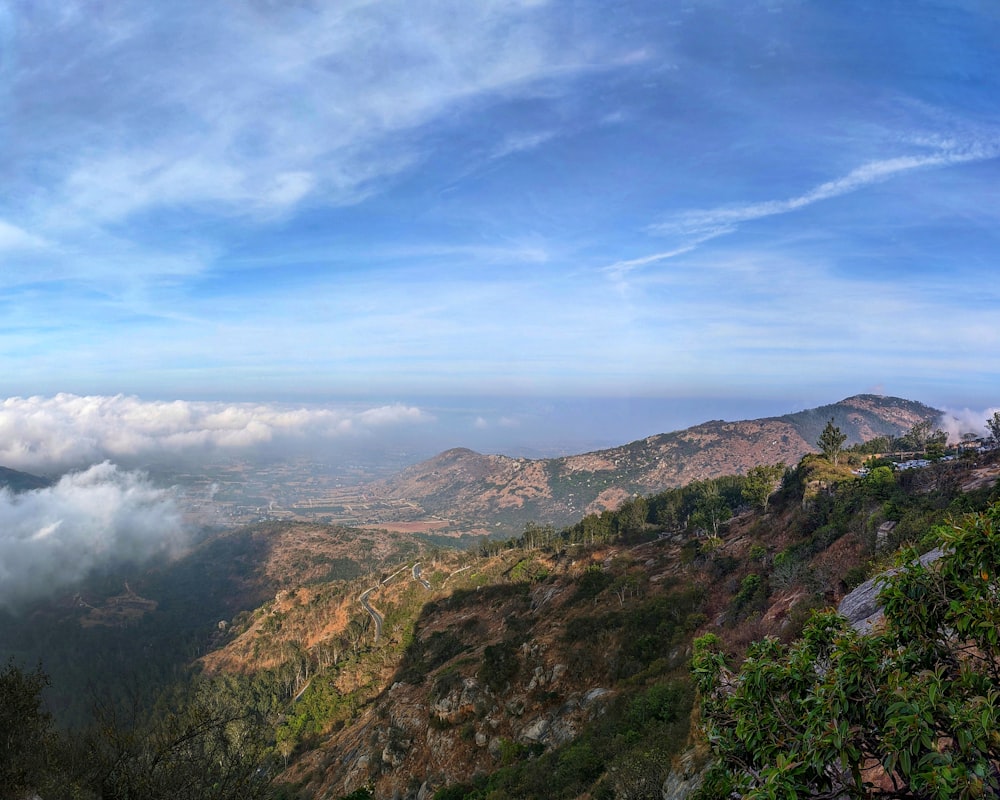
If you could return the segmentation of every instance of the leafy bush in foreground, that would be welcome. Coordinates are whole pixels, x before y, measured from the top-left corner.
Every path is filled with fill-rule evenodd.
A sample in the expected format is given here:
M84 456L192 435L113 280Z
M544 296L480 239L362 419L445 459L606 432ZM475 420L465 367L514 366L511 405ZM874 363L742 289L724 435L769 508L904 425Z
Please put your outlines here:
M697 639L692 667L701 698L704 727L718 763L703 792L726 797L733 790L747 800L811 798L905 798L937 800L1000 797L1000 505L985 513L968 517L962 525L938 530L945 556L927 567L917 563L913 550L904 554L905 566L887 581L881 597L885 607L885 627L871 635L861 635L833 612L817 613L798 641L787 647L769 638L753 645L737 675L730 672L717 637L710 634Z

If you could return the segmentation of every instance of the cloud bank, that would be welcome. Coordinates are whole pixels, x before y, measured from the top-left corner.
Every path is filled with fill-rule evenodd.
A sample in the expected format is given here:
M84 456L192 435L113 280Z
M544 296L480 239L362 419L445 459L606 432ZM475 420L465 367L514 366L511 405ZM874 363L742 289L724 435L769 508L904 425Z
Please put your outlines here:
M173 557L183 549L185 536L178 507L171 492L152 485L142 473L126 471L106 462L65 476L53 487L17 494L0 489L0 606L12 607L71 587L96 567L132 562L145 562L157 556Z
M947 433L949 442L954 443L960 441L964 434L972 433L979 437L985 437L989 435L986 423L996 412L1000 411L1000 407L992 407L982 411L967 408L958 410L951 409L945 410L938 423L938 427Z
M132 462L144 459L179 457L184 458L215 452L232 452L263 447L313 446L336 441L363 440L375 434L429 422L432 417L417 407L395 404L360 409L306 408L287 408L274 405L179 401L146 401L133 396L84 396L60 394L50 397L13 397L0 402L0 465L16 469L49 473L86 466L105 460Z

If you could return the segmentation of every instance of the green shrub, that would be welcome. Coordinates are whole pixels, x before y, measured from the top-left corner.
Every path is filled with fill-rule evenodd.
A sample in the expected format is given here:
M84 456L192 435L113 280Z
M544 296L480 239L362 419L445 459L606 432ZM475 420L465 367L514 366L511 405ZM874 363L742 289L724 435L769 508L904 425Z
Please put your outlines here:
M517 643L509 640L485 648L479 672L479 679L495 693L505 692L519 672L520 665L517 653Z

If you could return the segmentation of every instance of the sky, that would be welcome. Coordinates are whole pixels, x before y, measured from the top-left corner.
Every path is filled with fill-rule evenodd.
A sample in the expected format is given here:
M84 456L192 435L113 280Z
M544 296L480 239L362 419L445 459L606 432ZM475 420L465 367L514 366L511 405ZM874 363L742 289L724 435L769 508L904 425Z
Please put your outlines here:
M29 407L70 409L100 403L203 415L265 403L267 420L308 407L314 429L442 430L439 444L558 448L561 442L609 444L713 419L781 414L867 392L898 395L947 409L995 407L1000 379L1000 283L1000 6L987 2L860 2L597 0L245 1L241 2L0 0L0 392L14 421ZM31 442L8 425L7 462Z
M866 392L903 396L948 411L949 431L977 430L1000 405L1000 46L1000 5L985 1L604 0L171 0L0 0L0 465L50 476L51 487L15 496L0 489L0 607L18 605L48 587L70 586L96 564L171 557L188 543L179 494L141 469L164 461L305 452L344 462L362 452L415 461L453 445L524 456L583 452L702 422L784 414Z

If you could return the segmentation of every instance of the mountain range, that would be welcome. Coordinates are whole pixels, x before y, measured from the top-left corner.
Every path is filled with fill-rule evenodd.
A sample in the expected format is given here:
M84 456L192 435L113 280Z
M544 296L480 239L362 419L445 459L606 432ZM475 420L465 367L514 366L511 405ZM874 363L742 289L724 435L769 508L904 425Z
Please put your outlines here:
M919 422L937 422L943 412L922 403L895 397L861 394L831 404L780 416L740 421L713 420L679 431L658 434L609 449L558 458L533 459L481 454L465 448L450 449L369 487L372 496L387 501L407 501L424 514L438 516L484 532L515 532L528 522L568 525L584 514L615 508L626 498L730 474L742 474L758 464L795 464L804 454L816 451L815 442L830 419L847 437L847 446L881 436L901 436Z

